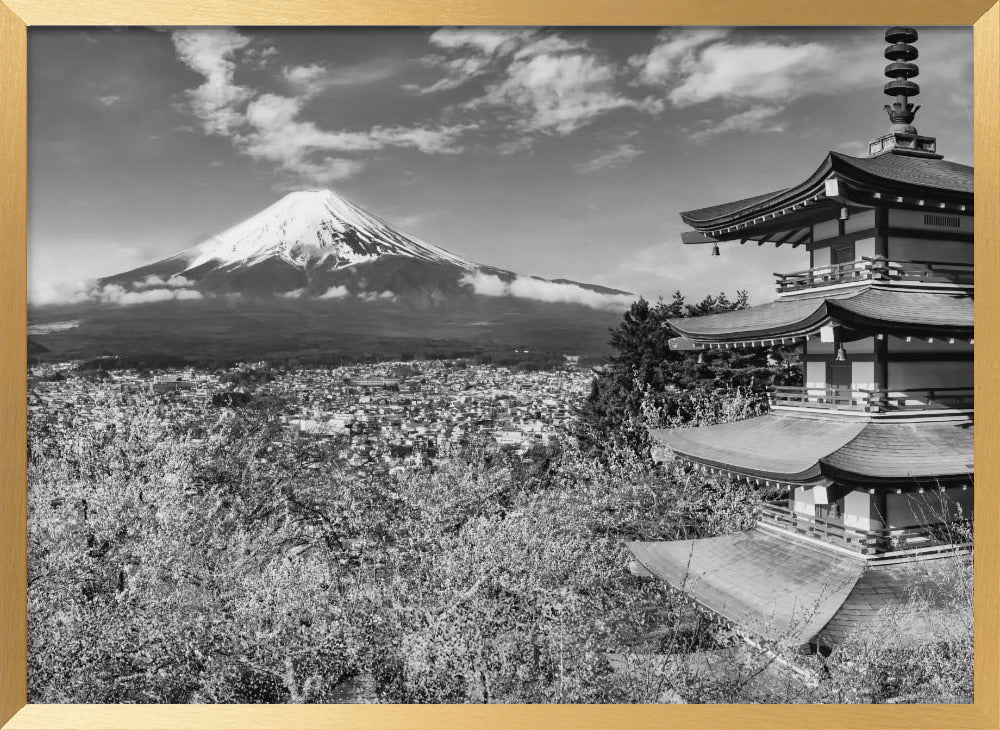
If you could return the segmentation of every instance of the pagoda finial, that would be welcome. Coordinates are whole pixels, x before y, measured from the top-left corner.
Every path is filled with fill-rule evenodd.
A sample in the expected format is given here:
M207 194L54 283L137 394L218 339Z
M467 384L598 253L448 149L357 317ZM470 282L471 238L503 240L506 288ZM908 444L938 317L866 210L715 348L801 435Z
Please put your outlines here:
M920 105L910 103L910 98L919 95L920 87L910 79L918 75L920 68L913 62L918 56L917 48L912 44L919 38L915 28L903 26L894 26L885 31L885 40L889 44L884 51L885 58L890 61L885 67L884 75L890 79L884 86L884 93L894 99L893 103L884 106L891 123L890 131L869 143L869 157L890 153L941 159L941 155L937 154L935 138L918 134L913 122Z
M918 50L911 44L919 38L916 29L910 27L896 26L886 30L885 39L888 44L884 56L891 62L885 66L885 74L890 80L884 87L884 93L895 99L894 103L885 105L885 109L892 123L892 131L916 133L916 129L912 125L915 116L920 107L909 103L908 98L918 96L920 87L909 79L918 75L920 68L913 62L918 56Z

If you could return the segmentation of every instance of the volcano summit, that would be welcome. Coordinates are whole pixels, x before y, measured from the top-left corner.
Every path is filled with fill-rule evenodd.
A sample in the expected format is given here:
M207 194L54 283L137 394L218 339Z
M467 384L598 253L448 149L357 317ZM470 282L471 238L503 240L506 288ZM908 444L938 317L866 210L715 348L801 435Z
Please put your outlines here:
M462 353L502 358L514 353L560 357L560 353L602 354L606 352L608 328L615 325L634 297L626 292L561 279L549 280L476 263L410 236L327 189L292 192L260 212L197 245L162 260L100 280L64 303L32 307L29 318L37 333L29 338L41 358L61 359L103 356L172 356L215 360L293 357L320 362L338 358L434 357Z
M616 304L615 299L629 296L627 292L564 280L553 281L534 277L524 277L507 270L477 264L403 232L328 189L292 192L261 212L191 248L158 262L99 280L100 287L119 287L129 292L141 292L168 284L192 289L203 295L232 294L294 298L339 298L348 296L385 299L415 297L440 302L452 297L479 294L509 296L591 304L598 307Z

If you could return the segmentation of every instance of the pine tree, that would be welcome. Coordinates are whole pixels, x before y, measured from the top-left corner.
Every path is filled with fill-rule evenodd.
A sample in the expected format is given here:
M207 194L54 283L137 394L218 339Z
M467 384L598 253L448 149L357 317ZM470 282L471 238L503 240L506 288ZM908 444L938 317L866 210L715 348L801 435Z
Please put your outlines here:
M800 377L797 350L760 348L733 350L690 351L671 347L671 340L679 336L668 320L691 316L700 316L742 309L748 307L748 294L740 290L734 300L725 295L707 296L695 305L688 304L678 290L669 302L651 304L642 297L632 304L618 327L611 330L610 344L614 351L607 363L596 369L591 391L579 414L579 436L585 448L600 450L610 444L618 444L643 453L648 447L649 441L642 415L643 402L651 400L656 409L667 417L684 419L686 401L696 392L720 395L740 387L762 396L769 385L797 383Z

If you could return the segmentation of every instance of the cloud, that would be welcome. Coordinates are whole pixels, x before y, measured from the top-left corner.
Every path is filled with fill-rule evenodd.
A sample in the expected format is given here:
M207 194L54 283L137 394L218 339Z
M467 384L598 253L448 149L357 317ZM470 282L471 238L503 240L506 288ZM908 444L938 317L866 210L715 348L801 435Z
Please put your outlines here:
M181 277L173 277L166 281L156 277L149 277L135 284L136 289L130 290L116 284L100 285L95 281L49 284L33 283L29 292L29 301L36 306L83 303L87 302L109 304L126 305L173 300L177 301L199 299L203 296L199 291L188 287L182 282L191 283Z
M704 129L693 132L690 136L694 142L704 142L716 135L731 131L758 132L784 132L787 124L773 119L783 111L783 107L775 106L755 105L749 109L730 116Z
M491 58L484 56L472 56L449 59L439 56L434 56L423 60L429 65L433 65L444 71L445 75L438 80L426 86L411 83L402 85L403 90L420 95L432 94L458 87L487 70L491 64Z
M81 303L87 301L88 297L87 291L88 287L77 282L60 282L56 283L29 281L28 300L33 306L44 306L60 304L68 304Z
M107 304L128 305L176 300L175 301L201 299L203 295L197 290L185 288L154 288L135 291L128 290L118 285L113 284L91 289L87 294L89 299L93 301Z
M800 42L780 36L740 41L729 29L712 29L662 33L656 46L647 54L634 56L628 62L639 71L639 81L668 88L667 98L676 108L718 100L728 103L765 103L782 105L804 96L816 94L833 94L871 84L871 38L859 36L836 45L816 41Z
M513 54L514 60L544 54L554 54L572 51L584 51L589 48L587 41L580 39L569 40L557 35L550 35L542 37L527 36L531 41L517 49Z
M109 107L121 101L122 97L118 95L111 94L99 97L99 100L102 105Z
M329 288L329 289L317 298L321 299L339 299L348 296L348 291L346 287L347 286L340 285Z
M490 74L493 78L482 95L452 109L475 113L486 107L498 107L520 133L516 142L500 144L506 154L531 146L532 134L565 135L577 130L601 114L624 107L654 112L662 108L662 102L653 98L633 98L619 89L626 68L613 62L590 48L586 40L531 29L465 28L444 28L432 34L428 41L443 52L424 58L425 63L444 71L442 78L426 86L409 85L403 88L416 93L427 94L454 88L473 78Z
M325 86L325 82L329 74L325 67L317 63L288 67L283 70L283 76L286 81L302 93L311 96L321 91Z
M690 134L693 141L702 142L716 135L732 131L761 133L786 131L787 123L778 119L790 103L808 95L840 93L871 84L871 46L869 38L858 36L836 45L813 41L797 41L781 36L744 38L727 29L710 28L685 31L669 31L660 35L656 46L647 54L636 55L629 59L629 64L638 71L637 83L663 87L665 99L677 109L713 102L722 103L724 118Z
M259 70L266 68L269 62L270 57L277 55L278 51L273 45L265 44L267 45L255 45L247 47L243 53L243 60L255 68Z
M789 43L761 41L740 45L722 42L710 45L684 70L682 82L668 93L668 98L675 106L682 107L717 99L765 101L785 103L810 93L833 93L844 88L844 82L852 77L851 71L836 61L834 50L829 46L819 43ZM836 74L831 74L831 69L839 69Z
M623 95L617 88L618 68L590 53L572 52L558 54L546 53L518 58L509 65L504 79L488 87L485 95L469 104L470 109L485 105L516 109L521 115L519 126L525 130L553 135L566 135L582 127L600 115L613 110L627 108L649 111L658 111L663 103L651 97L636 99Z
M149 275L143 279L133 283L133 287L142 290L159 288L176 289L181 289L193 287L195 282L180 275L175 275L167 279L161 277L156 275Z
M474 293L486 296L510 296L544 301L580 304L596 309L625 310L636 299L631 295L619 295L607 294L587 289L577 285L553 282L531 277L517 276L509 284L497 276L477 271L464 274L460 280L461 284L471 287Z
M634 56L629 59L629 64L639 70L639 81L649 84L662 84L679 75L685 69L690 69L694 62L694 52L700 47L726 37L730 31L724 28L705 28L662 33L659 37L657 45L647 54Z
M410 147L428 154L451 154L461 151L455 141L467 127L457 126L433 128L425 127L406 128L376 126L365 132L333 131L323 130L312 122L298 120L302 105L301 99L271 94L262 94L247 105L246 118L250 130L233 138L237 148L251 158L277 163L281 168L312 182L322 184L352 176L365 167L365 161L341 157L334 154L368 152L390 147Z
M443 49L453 50L458 49L472 49L486 55L495 55L511 50L523 40L533 35L533 31L526 29L518 29L479 27L458 28L454 27L446 27L437 30L431 34L429 40L431 44Z
M537 32L531 29L482 28L442 28L431 34L428 40L430 44L446 52L464 54L456 57L439 54L433 54L422 59L425 65L442 70L444 74L440 79L426 86L415 84L405 84L402 89L417 94L431 94L456 88L490 70L499 58L510 54Z
M346 155L380 150L389 147L414 148L426 154L451 154L461 151L456 139L473 125L399 127L379 125L364 131L327 130L301 117L305 103L323 88L388 74L386 64L362 64L336 76L319 64L285 67L281 75L295 93L291 95L267 93L235 83L236 55L250 43L250 38L230 29L186 29L173 32L174 45L181 61L206 78L202 85L187 92L190 109L199 118L206 133L229 137L238 151L253 159L275 163L279 169L304 182L323 185L352 176L364 169L366 162Z
M287 299L296 299L301 298L306 289L303 288L299 288L297 289L282 293L280 296Z
M643 151L628 143L623 143L614 149L599 155L589 161L575 165L574 168L578 173L585 174L608 168L623 166L643 154Z
M361 300L366 302L383 301L396 301L397 297L393 292L386 290L387 291L375 292L362 292L357 295Z
M332 88L360 86L377 82L390 77L398 71L398 64L381 58L354 64L338 65L335 70L318 63L286 67L282 71L282 76L292 89L305 97L310 98Z
M206 79L201 85L185 92L193 113L201 120L205 132L209 134L228 134L243 123L243 117L236 108L253 94L252 90L234 83L236 65L235 54L250 44L251 39L230 28L191 28L172 31L171 37L176 51L181 61Z

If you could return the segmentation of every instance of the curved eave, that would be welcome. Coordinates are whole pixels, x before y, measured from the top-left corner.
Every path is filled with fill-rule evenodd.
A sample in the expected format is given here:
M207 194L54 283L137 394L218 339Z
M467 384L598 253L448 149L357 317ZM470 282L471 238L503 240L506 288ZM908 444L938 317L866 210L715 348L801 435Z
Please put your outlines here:
M857 483L867 486L895 484L899 482L946 486L971 482L974 471L974 426L972 422L938 422L902 424L869 423L857 436L844 446L821 460L823 474L841 483Z
M774 414L735 422L687 429L651 429L650 434L653 439L669 448L675 455L692 462L753 477L784 482L807 483L821 478L820 459L847 444L863 430L865 423L856 421L829 421Z
M705 231L728 227L765 215L786 209L790 205L799 204L824 192L824 182L833 170L832 156L828 154L818 168L802 183L779 191L695 210L680 212L683 221L697 230Z
M946 589L925 565L911 562L873 567L849 555L797 544L793 550L787 538L764 530L755 530L696 540L627 542L626 547L634 559L648 574L683 592L705 608L761 638L791 647L817 641L827 646L838 645L854 637L869 639L876 637L895 647L918 647L947 636L954 619ZM968 556L941 558L934 564L947 566L948 573L968 564ZM911 600L915 588L925 600L916 603Z
M836 323L855 330L895 335L970 338L974 336L974 300L966 290L934 292L868 285L845 294L779 300L755 307L707 316L669 319L669 325L680 335L696 345L707 346L802 337L813 334L828 323Z
M737 475L788 484L810 485L833 482L867 488L878 486L888 488L949 486L970 483L974 469L973 452L974 428L966 422L882 423L849 420L845 421L772 413L767 415L730 423L686 429L650 429L650 436L685 461L727 471Z
M865 571L862 561L827 551L811 549L791 550L786 539L760 529L716 537L682 541L628 542L626 547L645 571L687 594L701 605L729 621L765 639L792 646L805 644L833 620Z
M817 220L817 206L836 208L841 203L825 198L825 180L835 176L856 193L860 191L878 192L885 198L926 198L939 203L972 206L974 198L972 190L972 168L941 160L928 160L900 155L886 155L879 158L856 158L836 152L830 152L815 171L803 182L785 189L705 208L681 212L681 219L698 231L711 233L719 240L753 237L780 228L788 229L802 224L806 219Z

